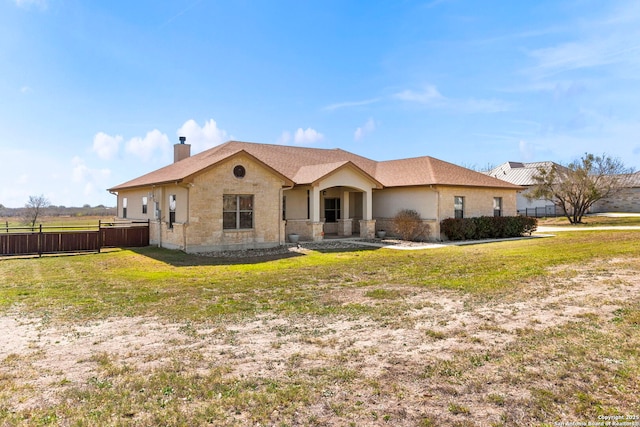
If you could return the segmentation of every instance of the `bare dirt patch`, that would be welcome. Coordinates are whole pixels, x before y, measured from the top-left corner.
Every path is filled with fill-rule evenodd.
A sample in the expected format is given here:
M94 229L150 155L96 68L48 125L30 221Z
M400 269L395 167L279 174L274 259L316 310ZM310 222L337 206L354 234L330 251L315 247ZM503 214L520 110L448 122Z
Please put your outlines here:
M158 318L122 317L79 324L55 324L44 318L24 318L18 307L0 317L0 374L15 390L6 406L11 411L22 411L56 404L66 388L83 386L103 374L101 360L106 357L114 364L141 372L152 372L178 360L194 372L224 366L227 377L286 379L293 375L313 381L314 375L334 375L315 402L296 415L301 420L311 420L320 425L345 424L345 420L360 425L380 425L382 418L393 425L415 425L419 421L436 425L502 425L536 425L544 414L530 422L524 419L530 399L540 399L530 390L549 389L547 367L533 362L509 367L509 353L551 329L587 320L603 325L611 324L617 311L640 296L640 279L635 271L627 269L623 260L613 260L606 264L584 266L578 271L565 267L555 269L549 278L524 285L517 293L489 298L449 291L390 285L384 288L389 299L372 297L371 288L331 289L325 297L348 304L385 308L389 304L399 304L397 315L288 316L262 315L234 322L213 321L205 324L170 323ZM625 361L603 360L597 363L611 366ZM578 414L570 414L568 419L582 420ZM516 378L510 368L521 371ZM277 410L272 421L278 423Z

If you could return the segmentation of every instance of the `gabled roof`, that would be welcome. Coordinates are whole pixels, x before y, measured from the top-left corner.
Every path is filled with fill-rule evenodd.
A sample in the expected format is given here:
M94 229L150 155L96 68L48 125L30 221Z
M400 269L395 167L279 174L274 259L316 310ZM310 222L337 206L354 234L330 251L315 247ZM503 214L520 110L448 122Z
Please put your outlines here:
M379 162L376 171L376 177L387 187L430 185L465 186L510 188L522 189L475 171L428 156L421 157Z
M485 173L490 176L516 185L525 186L530 186L535 184L534 176L538 174L540 168L547 170L550 170L555 164L557 168L561 166L551 161L547 161L543 162L532 162L528 163L514 162L507 162Z
M111 191L183 181L214 166L220 162L240 153L247 154L282 176L285 180L297 185L310 184L343 167L354 167L382 186L387 187L426 185L447 185L521 189L520 187L456 165L430 157L424 157L378 162L340 149L324 149L230 141L109 189Z

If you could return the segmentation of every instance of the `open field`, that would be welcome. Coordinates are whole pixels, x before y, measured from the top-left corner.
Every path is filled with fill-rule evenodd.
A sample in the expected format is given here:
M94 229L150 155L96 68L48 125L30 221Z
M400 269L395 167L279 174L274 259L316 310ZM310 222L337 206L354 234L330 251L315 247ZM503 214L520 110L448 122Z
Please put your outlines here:
M100 221L106 222L114 220L114 216L44 216L37 219L36 228L41 224L47 227L56 227L60 226L64 227L91 228L96 228ZM14 217L0 217L0 232L6 231L4 227L28 227L24 220Z
M387 249L300 250L283 257L232 259L200 257L154 248L115 250L100 254L0 260L0 425L123 425L150 426L161 425L520 426L556 425L561 422L600 422L607 416L640 417L640 231L584 231L555 237L416 251L395 251Z

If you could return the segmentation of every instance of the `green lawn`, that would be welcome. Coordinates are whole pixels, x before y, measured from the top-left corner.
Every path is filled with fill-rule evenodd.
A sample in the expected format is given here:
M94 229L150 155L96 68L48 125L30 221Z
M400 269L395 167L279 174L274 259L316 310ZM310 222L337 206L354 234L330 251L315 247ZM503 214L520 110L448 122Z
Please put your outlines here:
M577 277L589 277L598 286L632 286L623 279L610 279L621 271L631 278L640 274L640 232L621 231L609 232L583 231L544 238L416 251L398 251L386 249L327 252L312 251L272 260L238 260L201 257L152 247L133 250L114 250L98 254L0 260L0 314L17 319L35 319L42 328L71 328L109 319L138 318L179 325L181 334L194 342L222 334L232 349L240 326L252 321L286 322L287 326L269 326L279 334L268 346L274 352L284 351L292 342L319 347L321 351L292 353L283 363L283 374L236 373L233 360L213 366L206 351L166 349L167 363L144 372L109 352L94 353L88 361L96 372L83 383L67 380L52 387L53 398L35 408L21 409L20 401L32 401L39 392L9 368L0 371L0 425L461 425L552 425L563 420L598 421L598 415L640 414L639 395L640 302L633 286L628 298L606 301L617 310L615 316L599 312L597 299L572 319L544 325L544 319L506 332L492 309L496 305L514 315L530 300L541 301L541 308L557 314L563 310L551 299L557 293L587 284L572 282ZM447 349L444 358L429 353L395 361L375 352L382 343L356 351L333 329L312 328L304 322L327 324L342 322L371 325L377 331L422 331L417 346L459 341L474 351ZM468 313L469 319L448 330L446 316L436 324L420 313L428 309L437 314L443 298L462 301L458 315ZM1 364L33 370L41 354L9 353ZM374 356L386 361L388 374L370 373L355 362ZM484 333L510 337L507 344L496 346L483 340ZM480 315L487 317L477 331L470 326ZM420 409L430 406L437 414Z
M67 320L118 315L136 315L207 320L214 316L253 314L262 312L319 314L349 312L353 307L327 304L319 297L340 288L395 284L458 290L487 296L511 292L533 278L546 275L549 267L565 264L577 264L595 259L638 255L638 232L582 232L551 238L468 246L457 246L425 251L363 250L333 253L313 252L307 255L249 264L223 264L229 260L196 256L152 247L133 250L117 250L95 255L49 257L23 260L5 259L0 264L0 309L19 303L23 310L38 313L46 309Z

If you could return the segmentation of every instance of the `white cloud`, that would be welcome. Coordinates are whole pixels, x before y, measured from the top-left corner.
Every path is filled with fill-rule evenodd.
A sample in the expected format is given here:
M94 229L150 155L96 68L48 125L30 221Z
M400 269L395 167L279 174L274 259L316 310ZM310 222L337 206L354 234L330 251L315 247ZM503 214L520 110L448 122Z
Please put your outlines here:
M193 153L200 152L218 145L225 142L229 139L227 132L225 130L218 128L216 121L213 119L207 120L201 128L196 121L192 119L190 119L183 124L177 131L177 136L184 136L187 138L186 143L191 144Z
M401 100L405 101L416 102L424 104L429 104L438 103L445 99L440 93L436 87L432 85L427 85L422 91L418 92L410 90L406 90L402 92L395 94L394 97Z
M33 90L30 86L26 86L26 85L21 87L20 92L24 94L32 93L33 91Z
M360 101L356 101L337 103L329 105L323 108L323 110L332 111L337 109L353 107L368 105L374 103L378 102L381 98L374 98L372 99L364 100Z
M354 133L354 140L357 141L361 140L364 136L372 132L376 129L376 122L371 118L369 118L365 124L361 127L358 127Z
M394 98L404 101L418 103L428 107L439 108L464 113L493 113L507 111L511 109L511 104L501 100L495 99L477 99L473 98L465 99L461 99L449 98L442 95L434 85L426 85L422 91L405 90L394 95Z
M585 68L592 68L620 63L637 64L640 60L640 43L631 43L623 37L614 36L606 39L587 40L578 42L570 42L550 47L533 50L530 54L537 62L536 67L532 70L538 78L551 76L563 72Z
M640 66L640 44L639 40L640 8L637 2L618 2L611 13L598 15L595 19L585 19L578 21L567 27L567 39L547 46L529 50L530 57L535 61L535 65L526 71L535 78L544 78L565 72L597 68L605 68L609 71L625 74L630 68L633 79L638 74L634 68Z
M119 150L120 143L123 141L123 137L121 135L111 136L103 132L99 132L94 136L93 143L93 151L96 152L99 157L105 160L109 160L116 156Z
M148 161L156 157L160 157L165 160L168 160L171 146L168 136L155 129L146 134L144 138L137 137L133 138L126 143L126 151L135 155L145 161Z
M82 158L75 156L71 161L73 167L72 172L72 181L79 183L98 182L102 183L107 181L111 175L111 171L108 169L92 169L87 166Z
M294 141L296 144L303 145L312 144L321 141L324 137L324 135L311 128L304 130L302 128L298 128L294 135Z

